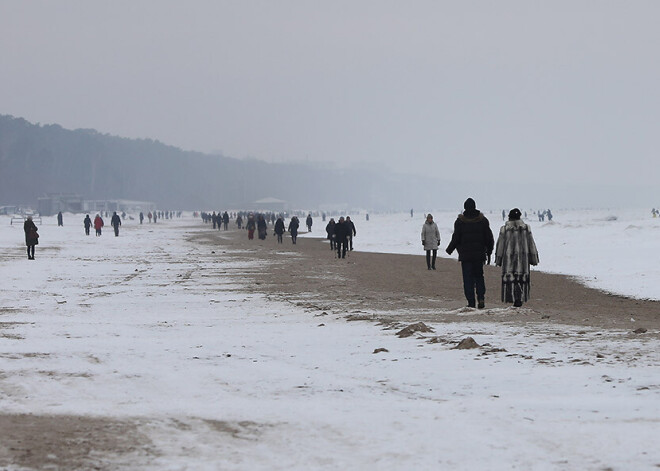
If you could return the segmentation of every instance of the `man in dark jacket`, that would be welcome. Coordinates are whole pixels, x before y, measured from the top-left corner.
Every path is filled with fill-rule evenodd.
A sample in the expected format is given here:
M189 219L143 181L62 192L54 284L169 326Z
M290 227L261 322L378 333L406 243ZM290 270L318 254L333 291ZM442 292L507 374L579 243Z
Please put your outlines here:
M285 225L282 217L280 216L275 223L274 230L274 231L277 236L277 242L282 244L283 240L283 234L285 231Z
M119 226L121 226L121 220L119 215L115 212L114 212L112 217L111 220L111 224L113 227L116 238L119 234Z
M356 236L356 231L355 226L351 219L350 220L350 216L347 216L346 219L345 224L347 225L348 229L348 240L349 250L353 251L353 237Z
M494 245L494 238L487 219L481 212L476 209L476 203L472 198L468 198L464 204L465 211L459 215L454 225L454 230L451 241L446 250L449 255L457 248L462 268L465 295L468 302L468 307L475 307L475 289L479 308L483 309L485 305L485 286L483 266L487 259L489 264Z
M338 222L334 226L335 241L337 252L338 258L345 258L346 254L347 248L348 237L350 229L346 223L344 217L340 217Z

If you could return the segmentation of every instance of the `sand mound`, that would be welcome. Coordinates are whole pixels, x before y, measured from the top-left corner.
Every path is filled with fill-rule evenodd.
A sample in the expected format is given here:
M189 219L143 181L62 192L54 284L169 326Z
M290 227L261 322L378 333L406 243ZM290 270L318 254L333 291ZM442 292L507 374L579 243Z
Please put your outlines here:
M433 329L428 326L422 322L417 322L419 323L412 324L399 331L396 335L402 338L408 337L412 335L416 332L433 332Z
M454 349L469 349L480 348L480 345L476 343L476 341L471 337L466 337L466 338L460 341L457 346L454 347Z

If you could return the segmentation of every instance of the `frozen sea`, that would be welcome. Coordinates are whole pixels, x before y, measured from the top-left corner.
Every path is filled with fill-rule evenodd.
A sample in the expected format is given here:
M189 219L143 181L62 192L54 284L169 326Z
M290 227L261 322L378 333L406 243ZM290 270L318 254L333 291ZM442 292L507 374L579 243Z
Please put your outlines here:
M191 233L210 230L189 216L153 226L127 220L116 238L107 227L102 237L83 236L82 216L65 214L65 226L58 228L54 217L43 221L35 261L26 260L22 229L0 218L0 281L0 407L3 413L64 414L137 419L150 444L135 453L128 469L193 470L409 470L466 469L513 470L603 470L656 469L660 464L657 433L660 420L660 348L656 332L632 337L629 331L584 329L573 326L506 323L506 311L494 312L503 322L435 324L435 335L457 341L468 335L505 351L454 350L447 344L430 344L413 336L404 340L369 322L347 322L341 313L320 317L303 309L247 293L243 274L255 269L255 263L231 261L187 240ZM552 223L531 221L541 258L539 269L577 276L590 286L631 296L659 299L660 274L656 265L660 221L641 211L558 211ZM407 214L353 216L357 227L356 249L421 254L420 232L424 217ZM446 247L456 212L433 212ZM319 218L306 238L320 235L323 228ZM496 232L502 216L487 213ZM386 348L389 352L373 354L375 348ZM111 470L113 457L104 457Z

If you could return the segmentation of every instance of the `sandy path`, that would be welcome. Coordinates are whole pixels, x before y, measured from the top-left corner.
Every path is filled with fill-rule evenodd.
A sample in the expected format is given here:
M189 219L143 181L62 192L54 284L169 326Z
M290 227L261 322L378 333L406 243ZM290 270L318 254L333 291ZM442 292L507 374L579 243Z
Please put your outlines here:
M249 241L245 231L233 230L223 232L210 230L193 237L193 241L210 245L209 250L217 250L221 247L238 250L238 254L221 254L255 261L252 290L270 294L299 304L312 303L322 309L349 313L378 311L378 318L386 317L403 322L420 320L438 322L466 321L465 317L450 314L467 305L462 291L460 264L454 260L438 258L435 271L427 270L424 256L352 252L343 260L336 259L327 242L310 238L299 238L295 247L286 236L283 244L277 244L275 238L270 236L264 241L257 240ZM487 266L485 271L487 291L485 310L474 312L470 319L482 321L537 322L557 323L588 327L627 329L645 328L654 331L660 330L660 302L637 300L590 289L567 276L536 272L532 274L531 300L521 309L514 309L500 301L499 267ZM506 308L506 316L493 316L495 309L499 314ZM266 260L276 263L259 264L259 260ZM354 243L359 249L359 238Z

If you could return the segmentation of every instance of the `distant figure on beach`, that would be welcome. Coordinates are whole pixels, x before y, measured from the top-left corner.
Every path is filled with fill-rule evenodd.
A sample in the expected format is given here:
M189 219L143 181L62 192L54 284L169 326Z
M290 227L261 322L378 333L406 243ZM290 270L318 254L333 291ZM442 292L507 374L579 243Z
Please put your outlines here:
M506 218L506 212L503 208L502 213L502 220L504 221Z
M113 212L113 215L111 219L111 224L114 229L115 236L117 237L119 234L119 226L121 226L121 220L119 215L115 212Z
M248 239L253 241L254 237L254 233L256 229L256 222L252 213L249 213L247 221L246 228L248 232Z
M312 213L309 213L306 219L306 225L309 233L310 232L312 231L313 220L311 214Z
M334 218L331 218L326 226L327 239L330 241L330 248L331 250L335 250L335 244L334 233L335 223Z
M440 233L437 225L433 220L433 215L428 214L425 222L423 225L421 233L421 238L423 247L426 253L427 270L436 270L435 264L437 255L437 251L441 240Z
M226 210L223 214L222 218L223 226L224 230L228 230L229 216L228 212Z
M257 226L258 236L260 240L265 240L265 239L267 235L267 222L264 217L263 215L259 215L257 223Z
M356 236L356 231L355 226L350 217L351 216L347 216L345 222L346 225L348 230L348 246L349 250L353 251L353 237Z
M410 217L413 218L414 213L412 208L411 210L410 208Z
M139 218L140 224L143 224L144 217L144 213L142 212L139 213Z
M548 221L552 221L553 217L553 215L550 209L547 209L546 212L547 218L548 216Z
M472 198L468 198L464 204L465 211L459 215L454 224L454 231L450 243L445 251L450 255L457 248L462 269L464 292L469 307L475 307L475 289L479 309L483 309L485 305L485 294L486 290L483 270L484 262L490 263L490 259L494 244L494 238L487 219L476 207L476 203Z
M496 247L495 264L502 267L502 302L513 303L513 307L519 307L528 300L530 288L530 265L537 265L539 261L538 252L529 226L521 221L521 212L517 207L509 211L509 220L501 227Z
M369 215L367 212L365 216L366 221L369 221Z
M283 243L283 235L285 231L285 226L283 218L279 216L276 221L274 227L274 231L277 237L277 242L279 243Z
M147 216L149 220L149 223L153 222L152 221L152 213L150 212L149 211Z
M59 211L57 217L58 228L60 226L63 226L63 215L61 211Z
M24 223L24 230L27 249L27 255L29 260L34 260L35 246L38 245L38 240L39 236L37 227L33 221L32 216L28 216Z
M341 259L345 258L347 250L347 244L348 240L349 228L346 223L344 217L342 216L335 225L334 230L335 245L337 252L337 258Z
M238 229L242 229L243 217L239 214L236 219L236 222Z
M288 226L288 232L290 232L293 244L296 244L297 240L298 231L300 223L298 217L294 215L295 216L292 216Z
M94 220L94 225L96 233L96 236L101 236L102 234L102 227L104 226L104 222L100 214L97 214Z
M90 230L92 223L92 221L89 215L90 214L87 214L83 221L84 225L85 233L88 237L90 234Z

